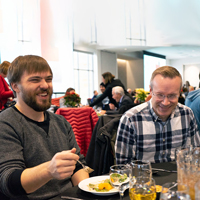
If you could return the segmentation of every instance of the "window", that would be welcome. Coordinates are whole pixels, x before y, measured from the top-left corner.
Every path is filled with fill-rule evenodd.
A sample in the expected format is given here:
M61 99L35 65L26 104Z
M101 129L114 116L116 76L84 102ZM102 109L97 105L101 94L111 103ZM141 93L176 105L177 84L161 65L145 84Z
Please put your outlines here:
M76 93L77 93L80 95L82 104L85 105L87 104L87 99L92 97L93 96L94 84L94 67L93 54L84 52L73 51L74 69L74 84Z

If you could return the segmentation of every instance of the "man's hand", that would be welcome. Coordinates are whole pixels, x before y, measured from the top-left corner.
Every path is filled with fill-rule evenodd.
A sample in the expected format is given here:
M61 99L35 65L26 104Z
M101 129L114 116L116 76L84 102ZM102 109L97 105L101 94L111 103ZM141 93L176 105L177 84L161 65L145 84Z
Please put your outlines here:
M76 150L74 147L72 150L64 151L58 153L54 155L54 156L50 162L48 168L49 172L52 177L52 178L59 179L64 179L72 175L74 170L76 166L76 163L79 158L79 156L75 154Z
M115 105L111 103L109 103L109 106L111 110L115 110Z
M75 168L76 162L79 158L79 156L75 154L76 150L74 147L72 150L64 151L58 153L54 155L54 156L51 161L46 162L34 167L25 169L22 173L21 178L21 182L22 186L27 193L31 193L35 191L39 188L41 187L49 181L54 178L59 180L64 179L72 175Z

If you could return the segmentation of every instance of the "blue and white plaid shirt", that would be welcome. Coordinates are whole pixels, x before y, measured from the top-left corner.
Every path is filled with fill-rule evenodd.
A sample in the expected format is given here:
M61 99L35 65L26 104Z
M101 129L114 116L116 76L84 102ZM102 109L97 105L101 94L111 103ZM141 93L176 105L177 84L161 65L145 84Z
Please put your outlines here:
M129 110L121 117L118 129L116 141L115 146L116 160L117 164L126 163L132 159L143 160L148 160L152 162L169 162L175 159L175 149L181 146L191 144L194 146L200 146L200 138L198 128L193 113L191 109L183 105L178 103L175 109L170 116L166 122L162 122L155 113L152 107L151 100L147 102L133 108Z

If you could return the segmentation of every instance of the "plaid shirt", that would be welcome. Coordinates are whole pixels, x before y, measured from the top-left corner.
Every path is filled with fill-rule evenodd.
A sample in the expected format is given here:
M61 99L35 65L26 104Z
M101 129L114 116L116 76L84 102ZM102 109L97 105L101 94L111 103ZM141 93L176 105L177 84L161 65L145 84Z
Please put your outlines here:
M151 100L147 102L133 108L129 110L121 117L120 122L118 129L116 141L115 146L116 160L117 164L125 163L129 162L132 158L139 160L148 160L152 162L169 162L175 159L175 149L181 146L191 144L194 146L200 146L200 138L198 128L193 113L191 109L183 105L178 103L175 109L170 116L166 122L162 122L155 113L152 107Z

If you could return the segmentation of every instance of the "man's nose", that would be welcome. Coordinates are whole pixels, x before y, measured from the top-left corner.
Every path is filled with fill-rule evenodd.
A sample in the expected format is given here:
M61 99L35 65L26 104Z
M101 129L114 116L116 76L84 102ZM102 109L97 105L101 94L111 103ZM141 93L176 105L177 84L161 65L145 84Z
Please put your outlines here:
M40 87L43 88L48 88L48 84L45 79L42 79L41 82Z
M162 102L163 102L164 105L169 105L170 103L170 101L169 101L167 96L165 96Z

